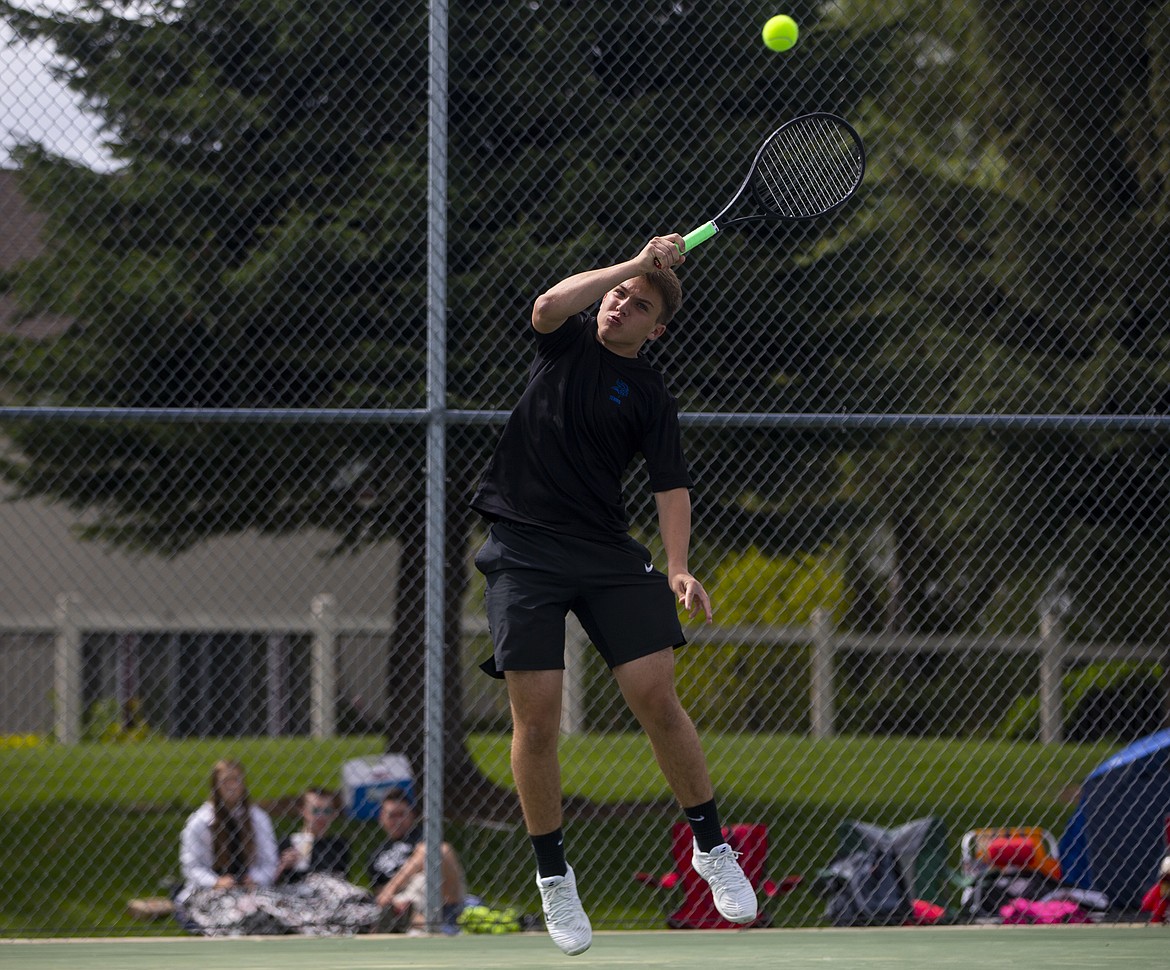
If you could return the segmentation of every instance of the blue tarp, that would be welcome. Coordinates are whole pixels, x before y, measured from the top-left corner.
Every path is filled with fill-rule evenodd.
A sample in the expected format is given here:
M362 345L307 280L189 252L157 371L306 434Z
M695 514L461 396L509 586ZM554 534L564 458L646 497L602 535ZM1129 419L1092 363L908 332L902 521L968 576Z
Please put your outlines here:
M1167 854L1166 821L1170 814L1170 729L1165 729L1132 743L1099 765L1084 781L1079 804L1059 845L1065 883L1105 893L1114 908L1137 909L1145 891L1156 881L1160 860Z

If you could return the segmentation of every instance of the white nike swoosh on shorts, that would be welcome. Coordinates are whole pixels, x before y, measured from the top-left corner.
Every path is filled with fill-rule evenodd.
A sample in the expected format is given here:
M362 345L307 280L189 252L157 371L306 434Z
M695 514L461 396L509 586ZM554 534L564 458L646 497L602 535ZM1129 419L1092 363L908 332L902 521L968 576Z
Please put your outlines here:
M653 571L653 563L645 563L644 566L646 572L649 573Z

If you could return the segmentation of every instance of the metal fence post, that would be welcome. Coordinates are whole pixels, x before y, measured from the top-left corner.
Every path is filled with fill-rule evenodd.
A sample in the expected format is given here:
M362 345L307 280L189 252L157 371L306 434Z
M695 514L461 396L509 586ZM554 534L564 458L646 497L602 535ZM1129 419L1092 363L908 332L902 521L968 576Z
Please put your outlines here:
M1059 744L1063 738L1062 683L1064 652L1062 629L1058 612L1046 611L1040 616L1040 630L1041 648L1039 678L1040 712L1040 736L1043 744Z
M812 612L811 713L811 729L813 737L820 739L833 737L835 733L833 631L830 613L821 607Z
M54 691L56 700L55 721L55 737L61 744L72 745L81 741L82 725L82 644L78 613L79 599L75 593L65 593L57 596L54 614L55 636L54 671Z
M337 633L336 598L329 594L320 594L312 599L311 610L312 642L310 682L310 717L311 735L317 739L333 737L336 733L336 641Z

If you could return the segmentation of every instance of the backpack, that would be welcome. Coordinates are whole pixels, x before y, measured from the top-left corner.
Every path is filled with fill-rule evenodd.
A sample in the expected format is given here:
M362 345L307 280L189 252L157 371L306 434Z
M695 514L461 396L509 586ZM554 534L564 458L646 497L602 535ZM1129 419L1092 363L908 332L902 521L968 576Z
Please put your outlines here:
M823 895L827 896L826 919L835 926L867 926L902 925L912 920L914 913L913 900L894 847L880 845L836 859L818 875L818 885Z

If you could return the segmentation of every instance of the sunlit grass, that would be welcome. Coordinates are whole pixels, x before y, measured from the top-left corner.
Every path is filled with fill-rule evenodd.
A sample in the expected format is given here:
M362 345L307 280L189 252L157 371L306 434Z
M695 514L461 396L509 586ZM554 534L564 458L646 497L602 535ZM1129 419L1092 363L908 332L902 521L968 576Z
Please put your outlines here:
M74 935L181 932L174 923L136 924L126 914L126 901L135 896L159 894L178 874L178 835L187 814L206 798L211 765L220 757L237 758L248 767L251 792L260 801L283 801L311 784L339 785L344 760L381 753L384 740L372 735L316 741L308 738L161 740L139 744L17 747L0 750L0 770L7 782L0 790L0 867L12 892L0 895L0 935ZM837 850L837 827L850 817L891 825L932 814L945 820L956 863L958 839L966 829L986 825L1031 824L1063 832L1081 780L1112 751L1110 747L852 736L819 741L808 737L727 733L703 736L725 821L763 821L771 830L770 874L803 873L807 886ZM565 793L615 808L592 817L566 819L566 836L574 866L588 883L595 926L619 927L662 925L664 899L634 883L633 872L668 870L669 827L679 816L645 739L639 733L574 735L561 739ZM495 903L533 908L530 850L519 817L497 824L453 822L446 831L461 853L472 889ZM508 733L472 734L468 747L483 772L497 783L511 788ZM776 904L776 925L813 925L819 921L824 901L804 889ZM354 846L354 881L365 882L364 865L380 834L374 823L341 819L337 825ZM292 819L277 818L278 833L290 830Z

